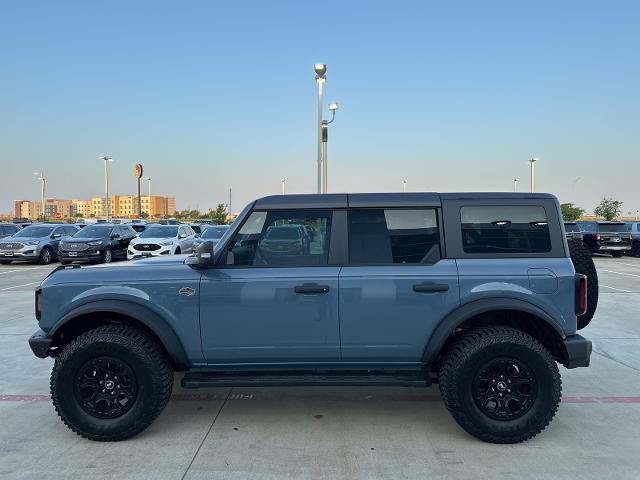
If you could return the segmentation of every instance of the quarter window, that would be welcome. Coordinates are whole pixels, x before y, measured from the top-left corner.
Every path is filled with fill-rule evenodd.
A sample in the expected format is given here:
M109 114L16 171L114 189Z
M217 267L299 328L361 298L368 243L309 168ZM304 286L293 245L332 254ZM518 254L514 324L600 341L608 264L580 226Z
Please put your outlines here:
M230 244L230 251L233 255L227 260L233 265L256 266L291 266L289 267L327 265L331 219L331 212L324 210L298 210L289 211L253 212L249 217Z
M436 213L435 209L357 209L349 212L349 256L351 264L401 264L436 263L440 258L439 235Z
M540 206L473 206L475 207L461 207L461 221L463 248L466 253L542 253L551 251L551 244L546 214L544 208Z

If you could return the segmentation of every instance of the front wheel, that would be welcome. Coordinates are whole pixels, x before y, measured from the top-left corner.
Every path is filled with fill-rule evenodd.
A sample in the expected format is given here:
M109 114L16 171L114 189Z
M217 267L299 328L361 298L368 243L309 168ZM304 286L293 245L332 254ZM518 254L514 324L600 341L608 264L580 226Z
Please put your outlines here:
M67 427L82 437L98 441L114 441L127 439L139 433L149 426L165 407L171 395L173 380L172 367L163 348L156 339L145 332L134 327L118 325L107 325L85 332L70 342L56 359L51 376L51 396L55 409Z
M457 423L470 434L486 442L503 444L518 443L532 438L545 429L557 411L561 396L561 380L557 365L550 353L539 341L519 330L507 327L492 326L474 329L462 334L447 349L439 369L439 386L445 404Z
M38 263L42 265L49 265L53 260L53 253L50 248L46 247L42 249L40 254L38 258Z
M111 263L113 260L113 253L111 249L112 248L105 248L104 252L103 253L103 263Z

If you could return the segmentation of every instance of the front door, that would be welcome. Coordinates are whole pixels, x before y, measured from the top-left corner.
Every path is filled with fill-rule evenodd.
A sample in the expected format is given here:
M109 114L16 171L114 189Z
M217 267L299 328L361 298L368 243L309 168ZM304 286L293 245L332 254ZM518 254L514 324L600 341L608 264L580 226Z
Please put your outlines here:
M338 278L340 267L327 265L332 212L327 210L299 210L293 211L275 210L271 211L254 211L235 235L223 256L229 264L206 270L201 280L201 326L203 354L209 364L239 363L293 363L338 361L340 356L338 304Z
M344 267L340 274L340 301L339 305L341 322L342 360L346 362L386 363L399 362L419 362L432 332L442 318L459 304L458 272L455 260L441 258L441 237L439 231L437 210L432 208L415 208L411 209L354 209L349 212L349 265Z

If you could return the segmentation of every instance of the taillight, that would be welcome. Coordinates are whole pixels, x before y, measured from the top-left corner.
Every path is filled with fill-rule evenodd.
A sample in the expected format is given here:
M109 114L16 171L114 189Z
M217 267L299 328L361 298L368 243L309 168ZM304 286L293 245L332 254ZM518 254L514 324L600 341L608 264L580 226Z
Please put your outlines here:
M587 276L580 274L576 274L575 279L575 285L576 289L575 296L575 312L578 317L585 314L587 310Z
M595 240L598 241L601 239L601 235L598 233L596 233L595 236Z
M42 305L42 292L41 288L37 288L35 292L35 315L37 320L40 321L41 317Z

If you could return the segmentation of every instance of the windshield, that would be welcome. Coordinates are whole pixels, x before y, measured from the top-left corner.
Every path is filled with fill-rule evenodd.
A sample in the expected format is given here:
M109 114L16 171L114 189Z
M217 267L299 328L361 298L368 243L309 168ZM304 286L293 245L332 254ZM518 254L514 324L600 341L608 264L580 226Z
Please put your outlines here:
M141 238L163 238L176 237L178 232L178 227L170 226L150 226L143 232L138 236Z
M622 223L618 223L620 224L599 224L598 227L598 232L623 232L628 231L627 228L626 224Z
M92 226L87 226L75 233L72 237L85 238L101 237L106 237L110 235L113 227L109 226L100 226L94 225Z
M40 238L44 237L49 236L55 227L51 226L29 226L18 232L13 235L13 237L30 238Z
M207 227L203 234L202 233L202 238L211 239L220 239L228 229L228 227Z

